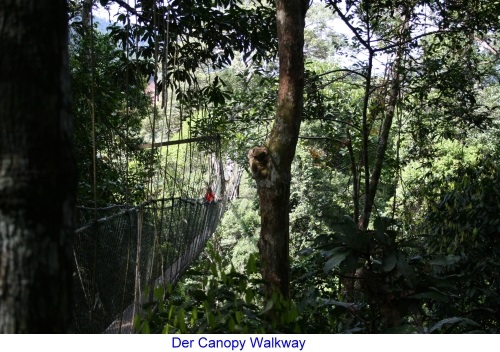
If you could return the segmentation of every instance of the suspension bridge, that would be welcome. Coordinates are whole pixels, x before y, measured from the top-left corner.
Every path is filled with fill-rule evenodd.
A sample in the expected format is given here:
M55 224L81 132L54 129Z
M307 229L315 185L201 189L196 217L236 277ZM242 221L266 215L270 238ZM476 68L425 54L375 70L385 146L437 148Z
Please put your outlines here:
M93 144L83 156L90 159L81 169L88 170L84 176L86 206L78 206L73 248L74 262L74 332L79 333L133 333L144 312L143 307L150 307L161 300L159 292L165 292L165 288L175 285L190 264L197 258L216 229L229 201L235 197L241 175L241 169L221 154L221 137L191 131L197 121L203 121L209 128L211 123L210 106L201 94L192 94L194 90L202 91L201 87L176 81L176 77L184 77L188 69L182 65L179 54L185 44L179 38L179 32L170 36L169 28L171 7L155 5L152 10L151 28L155 43L154 56L148 59L154 62L154 72L150 72L146 83L134 64L140 62L140 30L134 34L133 29L137 29L137 16L142 8L135 3L123 9L129 18L124 28L132 36L122 41L123 56L128 64L124 68L122 104L114 110L115 125L109 122L109 116L96 116L97 80L95 56L93 10L90 6L89 48L85 53L90 90L84 100L88 103L88 121L83 123L82 144ZM150 121L142 144L131 148L129 126L140 110L134 103L142 101L140 97L131 97L129 87L143 86L150 95L151 105L143 121ZM99 170L115 170L114 177L120 177L122 187L120 191L113 189L105 200L97 199ZM208 186L215 192L216 201L208 203L202 200ZM119 198L126 203L109 205L109 195L120 193ZM99 132L107 129L95 127L101 121L107 121L108 134L99 136ZM129 200L134 193L143 203L130 205ZM118 184L117 180L109 180L109 173L107 182ZM164 13L157 19L160 8Z
M242 171L232 162L223 164L211 155L199 155L211 163L212 178L216 181L211 185L218 197L217 202L205 203L200 195L203 189L194 189L191 195L150 200L140 205L131 207L122 205L117 205L99 209L78 207L78 228L75 232L74 246L75 272L74 276L75 298L74 315L75 333L130 333L134 331L133 320L140 318L143 306L154 304L156 299L155 290L164 289L169 285L174 285L193 261L197 258L216 229L228 203L234 197ZM190 184L203 184L204 175L199 174L197 179L191 180Z

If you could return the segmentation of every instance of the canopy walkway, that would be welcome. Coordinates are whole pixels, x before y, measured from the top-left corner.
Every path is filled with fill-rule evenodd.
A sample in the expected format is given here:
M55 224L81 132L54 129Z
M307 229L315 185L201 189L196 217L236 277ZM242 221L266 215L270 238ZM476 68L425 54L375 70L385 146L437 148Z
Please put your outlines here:
M78 333L129 333L134 331L133 319L142 313L141 308L154 302L162 288L175 284L187 268L199 255L209 238L215 231L229 200L233 198L239 184L241 172L233 162L222 161L221 140L211 109L214 103L204 95L217 85L218 77L210 84L210 72L199 69L197 75L204 73L208 79L200 85L192 69L183 64L180 54L183 45L177 33L169 34L169 11L157 22L157 15L150 24L156 48L151 54L141 50L140 28L136 15L142 10L136 3L131 14L128 6L123 9L128 19L125 29L128 37L119 39L123 52L120 57L126 64L110 71L124 76L122 81L111 84L102 81L109 77L100 73L96 60L99 54L97 37L93 31L93 6L90 7L90 30L81 42L85 58L82 73L91 84L83 89L78 130L80 182L80 201L87 206L78 206L77 223L74 239L74 331ZM207 187L211 188L217 198L215 202L203 203L203 196ZM99 87L118 87L113 100L107 98L110 93ZM102 206L119 202L126 204ZM153 6L153 12L159 10L158 6ZM148 71L144 78L145 66Z
M120 205L97 209L78 207L78 221L80 225L75 232L74 253L76 271L74 275L75 299L74 313L75 333L130 333L134 331L133 320L144 304L151 304L155 299L155 289L164 288L169 284L174 285L203 249L207 241L215 231L224 212L228 201L234 197L240 180L241 172L233 162L223 166L211 156L211 164L216 166L213 187L219 198L215 203L204 203L202 196L203 189L197 189L192 197L174 197L151 200L140 205L131 207ZM206 176L199 174L200 179Z

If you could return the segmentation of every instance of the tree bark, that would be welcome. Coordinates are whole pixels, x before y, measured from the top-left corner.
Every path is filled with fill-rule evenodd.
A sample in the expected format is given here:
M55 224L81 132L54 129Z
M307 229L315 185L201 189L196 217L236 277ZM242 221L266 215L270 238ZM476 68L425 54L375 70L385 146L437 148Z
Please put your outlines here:
M82 16L81 14L82 19L82 23L84 30L85 33L90 35L92 32L93 28L91 28L91 20L92 14L93 0L83 0L82 3Z
M73 262L71 240L76 182L72 143L72 121L70 111L70 99L68 57L68 24L65 0L3 0L0 5L0 242L0 333L37 333L48 332L59 333L69 331L72 313L71 290Z
M277 24L279 59L279 81L276 116L272 130L266 146L257 147L249 151L248 155L253 177L256 180L260 203L261 231L258 245L261 258L262 274L267 283L267 293L278 291L285 297L289 297L290 284L289 245L289 206L291 171L291 166L294 156L299 133L303 104L304 72L303 52L304 38L304 18L310 2L306 0L276 0L277 14Z

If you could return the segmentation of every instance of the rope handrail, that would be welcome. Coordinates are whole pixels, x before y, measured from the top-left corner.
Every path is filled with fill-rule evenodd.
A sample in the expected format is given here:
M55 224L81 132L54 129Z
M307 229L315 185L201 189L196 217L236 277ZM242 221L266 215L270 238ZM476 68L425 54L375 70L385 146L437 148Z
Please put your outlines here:
M146 143L138 145L136 148L139 149L158 148L159 147L176 145L203 141L220 140L220 135L215 135L217 136L206 136L196 137L184 139L174 140L161 142L151 143Z
M135 211L142 208L146 208L147 206L156 202L161 202L162 204L166 202L172 202L178 200L191 204L203 204L204 202L202 197L198 198L174 197L166 198L152 199L137 206L130 207L125 205L112 205L107 207L97 208L78 206L77 209L93 211L97 210L97 212L102 211L111 210L117 208L122 208L127 207L123 210L110 216L105 216L97 219L93 219L84 225L79 227L75 230L75 234L80 233L97 224L105 222L111 220L116 217L122 216L123 214Z

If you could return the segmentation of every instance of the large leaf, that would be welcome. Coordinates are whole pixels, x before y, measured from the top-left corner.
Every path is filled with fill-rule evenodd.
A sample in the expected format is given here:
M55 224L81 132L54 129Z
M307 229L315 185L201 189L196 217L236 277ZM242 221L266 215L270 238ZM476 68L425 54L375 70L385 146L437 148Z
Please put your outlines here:
M356 306L352 304L344 302L336 301L334 300L324 299L322 303L325 305L332 305L345 308L346 309L351 309L356 308Z
M441 292L437 291L429 291L421 293L420 293L409 296L408 298L423 299L429 299L445 303L449 301L449 296L446 295Z
M348 236L347 239L347 244L348 246L356 251L360 252L365 253L368 251L369 245L372 240L372 236L369 234L364 232L356 231Z
M382 269L386 272L388 272L392 270L396 267L397 261L397 253L394 249L384 253L384 255L382 263Z
M327 273L344 261L346 258L351 252L351 250L343 248L339 248L338 251L333 251L333 254L325 264L324 267L324 272Z
M247 263L246 264L246 270L248 275L251 274L255 273L258 271L256 259L254 254L251 254L248 259Z
M374 221L375 234L378 241L382 243L386 243L386 233L388 228L392 225L393 221L391 218L383 217L376 217Z
M399 271L405 278L407 282L410 287L413 287L414 279L415 279L415 275L411 266L407 263L406 259L403 255L399 254L397 256L397 261L396 266Z
M351 252L346 258L340 267L340 273L343 274L352 273L358 268L359 262L359 256Z
M429 332L433 333L432 332L440 329L445 325L451 325L460 323L461 324L467 325L478 326L479 324L472 320L465 318L455 317L451 317L453 318L447 318L440 321L433 326L429 329Z
M342 223L338 223L331 225L331 230L345 235L348 237L352 235L354 235L358 232L353 222L343 222Z

